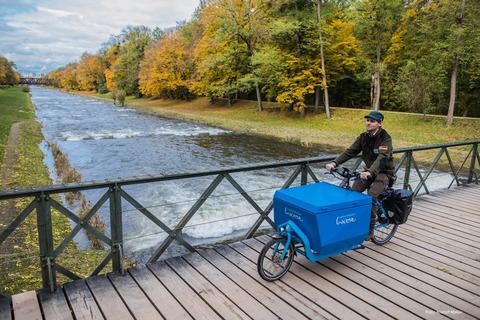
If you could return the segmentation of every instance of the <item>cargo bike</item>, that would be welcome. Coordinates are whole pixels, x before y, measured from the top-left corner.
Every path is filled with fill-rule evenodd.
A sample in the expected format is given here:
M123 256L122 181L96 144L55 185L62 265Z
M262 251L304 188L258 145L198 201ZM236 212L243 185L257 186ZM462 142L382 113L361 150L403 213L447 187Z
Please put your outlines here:
M372 204L372 196L350 190L350 181L359 178L361 173L351 172L346 168L336 169L329 173L338 178L344 179L344 186L342 187L326 182L322 182L279 190L275 192L273 201L274 207L274 220L276 228L276 233L270 241L265 244L258 257L257 268L260 276L267 281L274 281L279 279L287 273L293 262L295 254L301 254L311 261L315 262L347 251L362 248L369 232L369 228ZM376 200L378 210L373 234L369 237L372 242L378 245L386 244L394 235L399 225L405 223L412 208L413 193L409 190L394 189L390 185Z

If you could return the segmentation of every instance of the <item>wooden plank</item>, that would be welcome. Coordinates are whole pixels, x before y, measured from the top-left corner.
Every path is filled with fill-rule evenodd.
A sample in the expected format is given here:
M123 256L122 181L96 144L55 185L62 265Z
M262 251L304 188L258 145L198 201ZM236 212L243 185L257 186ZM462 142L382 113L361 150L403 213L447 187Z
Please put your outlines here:
M40 302L45 319L54 320L66 320L73 319L72 313L68 305L62 288L58 288L54 293L50 293L50 289L44 289L37 291L38 298Z
M273 295L269 290L262 286L259 286L260 276L251 277L238 267L227 260L217 252L212 249L198 251L199 254L213 265L234 283L236 287L241 288L251 296L254 300L253 304L249 299L243 299L235 294L237 304L244 304L243 308L252 318L256 319L262 316L261 313L254 312L254 306L260 304L262 309L266 308L276 315L277 318L304 319L309 319L297 310L294 306L289 303L285 303L281 298L276 295Z
M446 250L462 256L469 256L473 260L477 260L479 257L480 249L478 249L462 242L456 240L459 238L446 231L440 231L435 225L429 224L422 225L414 221L408 222L398 228L398 236L411 237L412 241L418 241L420 246L424 242L428 245L433 245L444 248Z
M388 313L390 309L389 304L385 304L385 300L395 304L405 310L396 314L401 319L424 318L428 311L432 310L431 306L444 307L432 309L435 310L452 310L449 306L442 301L423 292L424 286L420 289L398 279L398 271L379 261L365 258L360 252L349 252L343 255L333 256L332 261L343 264L347 267L339 272L357 282L361 285L378 294L378 302L374 304ZM443 319L447 317L440 314L436 319ZM331 262L327 259L324 263L328 266ZM358 259L359 256L364 259ZM414 282L416 280L410 279Z
M40 306L38 302L37 295L35 291L30 291L22 293L12 296L12 303L13 309L14 319L21 319L38 320L43 319L42 316Z
M210 271L205 275L196 270L183 259L180 258L168 259L167 262L192 289L204 300L208 303L215 312L223 318L238 319L250 318L243 310L236 305L235 301L230 300L227 296L206 279L213 270ZM189 256L192 254L187 254L184 258ZM227 281L226 285L231 286ZM239 289L238 292L240 294Z
M129 310L136 319L147 319L152 320L159 319L163 319L159 312L139 287L132 277L127 273L123 276L118 273L109 273L108 277L114 286Z
M423 228L412 224L407 221L407 224L400 226L391 242L393 242L397 239L404 241L411 239L410 242L414 242L419 246L425 246L432 245L443 248L448 256L452 255L452 257L456 256L468 258L477 262L479 258L479 252L471 249L471 247L465 245L455 241L448 241L447 235L430 232L432 226L424 226Z
M413 219L421 219L429 222L435 225L443 226L449 229L449 231L453 231L460 232L462 236L469 236L473 238L480 227L479 217L473 215L468 217L462 216L461 213L449 210L444 207L434 206L415 206L416 202L414 203L415 211L420 211L422 215L418 214L411 215Z
M214 286L220 290L226 297L230 297L231 304L234 304L250 317L254 319L276 319L280 318L264 306L261 302L253 298L250 293L243 289L219 270L212 266L222 263L219 261L212 261L212 265L197 253L193 253L184 256L184 259L189 263L205 278ZM220 255L216 255L216 257L223 260ZM214 251L209 251L213 255ZM298 316L302 316L300 314L296 313Z
M282 281L268 282L261 279L257 272L256 261L248 259L248 256L258 257L258 253L241 241L230 245L216 248L215 249L218 253L223 255L227 259L251 277L258 280L258 282L255 286L265 288L270 294L279 299L280 300L271 306L275 307L279 305L281 306L278 308L294 308L310 319L328 319L333 318L332 314L323 309L316 303L299 293L299 290L303 292L304 286L297 288L292 288L285 285Z
M471 212L471 209L474 204L459 201L455 199L455 192L446 193L445 192L441 193L420 196L419 199L431 203L432 205L436 205L444 207L449 209L449 210L468 213Z
M386 247L378 248L375 244L368 245L369 250L365 250L361 253L356 251L350 252L349 255L368 265L373 265L381 262L396 270L389 274L398 281L414 288L422 287L422 292L438 299L438 304L428 306L433 310L452 310L453 305L458 310L463 311L462 315L466 317L480 314L480 305L475 303L477 296L469 292L449 283L457 280L454 277L434 268L425 265L406 256L400 256L392 252ZM444 281L449 279L449 282Z
M292 281L292 287L303 288L303 283L307 283L312 286L317 290L323 293L343 305L343 308L338 308L340 313L339 319L345 318L341 314L347 313L347 309L358 314L367 319L393 319L393 318L377 309L373 306L366 303L353 294L337 285L336 280L332 282L320 275L320 272L315 272L318 265L317 263L309 262L309 266L314 268L313 271L297 263L293 264L290 270L282 279L282 281ZM263 241L259 245L258 249L260 250L268 239L264 237L257 238ZM333 314L336 310L332 310Z
M163 261L158 261L160 262L148 264L147 266L152 272L167 289L188 312L194 319L221 319L212 307L204 300L202 296L198 294L168 265Z
M86 319L97 320L104 319L96 302L86 283L86 281L82 279L83 280L76 280L65 284L64 289L67 299L72 309L75 319L81 320L83 319L88 320Z
M86 281L102 313L106 319L118 320L122 319L134 319L130 312L116 291L114 287L108 279L106 275L99 275L91 278L87 278Z
M287 293L294 296L296 300L304 301L303 303L310 307L312 311L323 315L326 319L336 318L340 318L342 314L346 319L365 319L361 315L348 308L340 302L332 298L320 290L299 278L294 275L284 276L280 281L270 282L265 281L260 283L277 294L283 294ZM258 256L263 244L256 239L250 239L244 240L241 246L236 243L230 244L231 247L256 264ZM291 302L296 303L295 300Z
M409 271L413 268L418 276L424 278L426 283L433 285L439 283L452 295L463 296L468 295L467 291L478 292L474 289L476 286L451 274L449 274L435 265L430 265L423 260L421 254L416 256L407 249L401 250L399 246L394 246L394 244L390 242L384 249L373 245L369 246L368 256L378 259L381 254L391 265L395 265L399 269ZM468 286L470 290L465 291ZM404 272L408 274L409 272Z
M130 274L141 287L144 292L160 312L165 319L170 319L174 320L179 319L192 319L192 318L183 307L175 298L145 265L139 265L128 270Z
M12 318L12 310L11 303L12 305L11 297L0 294L0 319L5 320L11 320Z
M420 201L415 201L414 203L415 209L422 211L422 215L417 217L421 217L424 215L427 215L435 219L444 218L449 221L459 224L462 228L462 229L466 227L466 230L473 229L473 230L480 227L479 215L471 212L460 212L456 211L454 212L450 209L445 207L424 202Z
M357 319L366 319L354 310L349 308L340 301L334 299L324 292L299 278L294 275L287 275L280 280L273 282L268 282L264 281L262 285L278 294L288 293L292 295L298 300L302 301L311 308L313 312L324 315L328 319L334 318ZM242 242L248 246L241 246L235 243L229 245L256 264L259 253L264 244L256 239L250 239Z
M406 236L401 233L395 236L395 240L389 244L389 248L400 254L405 255L429 265L434 268L440 268L448 270L448 272L476 286L480 285L480 262L474 260L456 253L453 251L448 251L437 245L424 242L416 235Z
M437 208L418 208L417 206L416 211L421 212L421 216L417 214L412 216L407 222L407 223L411 224L415 222L418 223L427 223L433 226L437 227L441 227L441 231L446 230L451 234L454 234L461 237L463 239L475 240L475 236L480 228L480 224L476 225L470 221L460 217L459 216L457 221L455 216L453 216L450 212L450 216L440 216L441 209Z

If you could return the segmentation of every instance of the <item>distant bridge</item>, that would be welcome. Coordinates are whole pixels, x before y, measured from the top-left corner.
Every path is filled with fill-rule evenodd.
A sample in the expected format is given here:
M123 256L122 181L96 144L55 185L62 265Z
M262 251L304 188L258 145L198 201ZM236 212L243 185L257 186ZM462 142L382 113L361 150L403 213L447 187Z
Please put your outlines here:
M42 77L25 77L20 79L20 84L29 85L41 85L52 86L53 84L53 80L48 78Z

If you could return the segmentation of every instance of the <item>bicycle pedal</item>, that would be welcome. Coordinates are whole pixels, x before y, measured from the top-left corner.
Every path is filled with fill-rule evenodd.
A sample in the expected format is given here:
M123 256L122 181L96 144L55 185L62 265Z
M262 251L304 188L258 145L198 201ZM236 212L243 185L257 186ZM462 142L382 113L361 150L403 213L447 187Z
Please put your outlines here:
M366 246L362 244L360 245L355 249L353 250L364 249L366 248Z

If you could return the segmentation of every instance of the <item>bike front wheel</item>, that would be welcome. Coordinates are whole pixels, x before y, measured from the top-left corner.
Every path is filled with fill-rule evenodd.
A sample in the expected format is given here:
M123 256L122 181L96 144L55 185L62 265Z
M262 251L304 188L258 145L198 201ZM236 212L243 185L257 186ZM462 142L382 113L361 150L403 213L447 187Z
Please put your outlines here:
M259 275L266 281L274 281L280 279L288 271L292 264L294 259L294 247L291 243L286 247L287 237L272 238L262 249L258 258L257 267Z
M390 241L396 232L398 228L398 226L399 225L388 222L386 223L382 223L378 221L377 220L376 225L373 234L371 237L371 241L376 244L378 245L382 245Z

